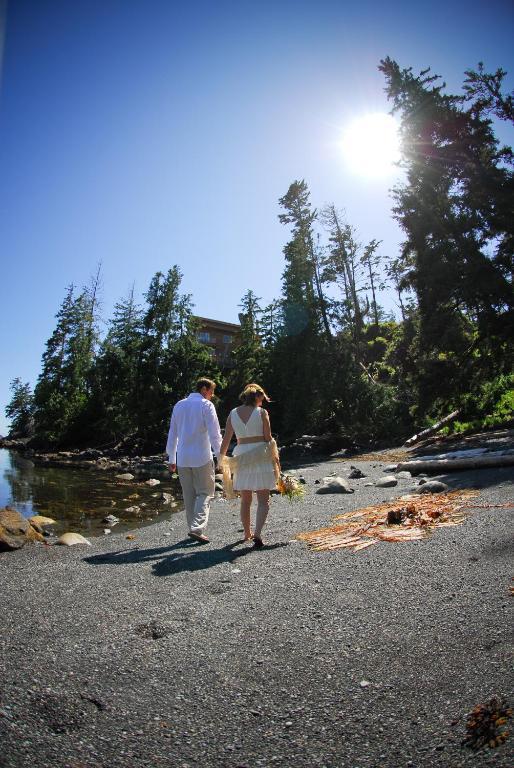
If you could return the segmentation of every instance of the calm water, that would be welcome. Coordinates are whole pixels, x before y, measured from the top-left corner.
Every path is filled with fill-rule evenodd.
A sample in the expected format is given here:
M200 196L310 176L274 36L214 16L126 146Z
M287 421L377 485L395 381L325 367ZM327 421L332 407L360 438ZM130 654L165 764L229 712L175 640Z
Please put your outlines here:
M58 525L52 526L52 531L58 535L66 531L77 531L89 536L100 535L109 527L103 520L106 515L113 514L121 521L112 528L113 532L127 530L159 520L167 520L182 507L178 482L164 479L158 487L148 487L141 481L119 482L114 479L114 473L98 472L86 470L41 467L13 452L0 448L0 507L10 505L27 517L37 513L56 519ZM172 510L169 505L163 505L161 497L162 491L172 493L179 505ZM127 513L127 508L138 506L140 510Z

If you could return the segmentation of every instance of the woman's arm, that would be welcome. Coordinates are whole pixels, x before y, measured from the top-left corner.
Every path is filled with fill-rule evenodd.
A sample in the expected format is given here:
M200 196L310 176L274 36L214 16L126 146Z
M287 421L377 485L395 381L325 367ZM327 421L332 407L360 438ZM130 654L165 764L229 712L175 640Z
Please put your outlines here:
M219 453L220 457L225 456L227 451L234 432L231 422L230 415L227 420L223 438L220 449Z
M271 441L272 437L271 430L269 415L265 409L261 408L261 413L263 424L263 432L265 441L267 442Z

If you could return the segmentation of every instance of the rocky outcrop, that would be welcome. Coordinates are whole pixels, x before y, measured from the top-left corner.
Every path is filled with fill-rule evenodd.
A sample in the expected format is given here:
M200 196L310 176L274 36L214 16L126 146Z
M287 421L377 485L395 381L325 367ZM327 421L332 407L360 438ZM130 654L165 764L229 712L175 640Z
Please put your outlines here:
M13 550L18 549L25 545L28 541L44 541L43 531L40 525L29 520L12 508L7 507L0 510L0 550Z

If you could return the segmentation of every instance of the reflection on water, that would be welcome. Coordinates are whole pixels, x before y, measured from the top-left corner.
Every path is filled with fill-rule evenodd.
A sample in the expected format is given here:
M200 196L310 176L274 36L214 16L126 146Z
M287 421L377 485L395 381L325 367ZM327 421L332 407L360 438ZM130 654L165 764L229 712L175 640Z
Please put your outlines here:
M40 467L17 453L0 449L0 508L9 504L27 517L36 514L42 514L53 518L59 523L51 528L57 534L70 530L92 535L102 535L107 526L102 519L108 514L114 515L120 519L120 523L114 527L114 531L126 530L159 520L171 519L170 506L164 506L161 497L163 491L170 493L181 503L179 485L170 479L153 488L145 485L143 481L117 482L112 474L81 469ZM127 512L130 507L139 507L139 510ZM172 511L177 512L181 505Z

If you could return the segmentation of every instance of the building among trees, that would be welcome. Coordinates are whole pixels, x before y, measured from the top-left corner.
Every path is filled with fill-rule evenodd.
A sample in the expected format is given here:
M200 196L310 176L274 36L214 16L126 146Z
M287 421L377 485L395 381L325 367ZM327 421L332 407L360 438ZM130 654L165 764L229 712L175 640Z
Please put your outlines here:
M221 369L231 368L235 364L231 353L237 343L241 328L239 324L229 323L224 321L201 317L196 316L196 320L198 325L197 337L198 341L210 348L213 358Z

